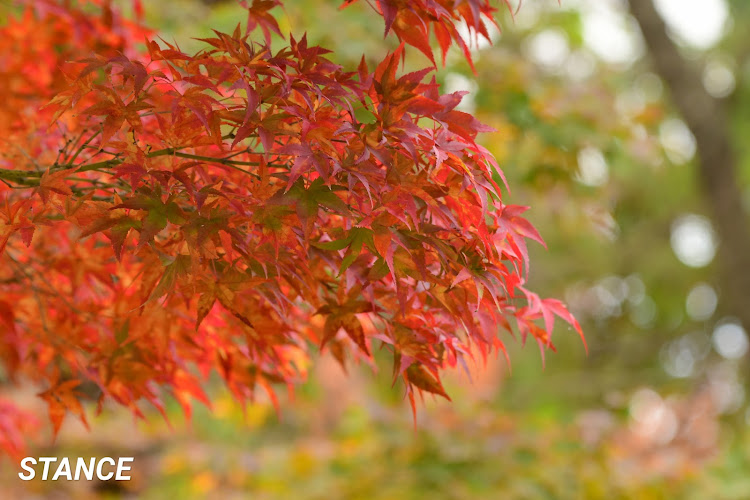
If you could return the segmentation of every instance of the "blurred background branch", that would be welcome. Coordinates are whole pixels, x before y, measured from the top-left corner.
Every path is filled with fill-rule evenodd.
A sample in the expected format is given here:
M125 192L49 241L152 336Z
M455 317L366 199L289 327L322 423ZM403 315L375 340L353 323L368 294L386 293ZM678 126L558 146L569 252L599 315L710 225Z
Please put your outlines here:
M736 316L746 328L750 327L750 227L743 205L741 188L738 181L736 152L732 143L724 101L713 97L704 88L700 72L693 61L686 59L668 33L667 27L654 5L653 0L629 0L630 10L640 26L653 66L665 83L674 104L679 111L696 140L698 160L697 167L701 187L704 193L719 239L718 251L723 296L725 301L722 308L726 313Z

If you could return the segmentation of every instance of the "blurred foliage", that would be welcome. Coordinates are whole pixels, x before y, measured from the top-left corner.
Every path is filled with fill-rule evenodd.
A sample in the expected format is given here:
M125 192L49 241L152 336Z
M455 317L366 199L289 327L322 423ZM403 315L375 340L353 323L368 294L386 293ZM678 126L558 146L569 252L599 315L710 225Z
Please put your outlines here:
M562 3L528 0L515 24L508 15L501 18L503 32L495 46L478 52L476 78L461 58L450 58L436 76L446 87L449 79L474 85L473 104L479 117L499 131L484 137L485 144L498 158L512 187L511 202L532 205L529 218L546 240L548 248L532 247L532 287L546 296L564 296L582 322L590 350L587 357L573 332L556 331L557 354L547 357L544 371L537 352L510 341L508 347L515 362L510 373L503 362L491 360L487 371L473 370L473 385L461 374L445 384L455 403L427 402L414 431L408 406L390 386L387 373L368 383L356 368L347 377L329 360L320 360L319 372L277 416L266 401L241 410L226 396L219 396L212 413L197 407L191 428L178 421L170 432L160 423L136 426L113 414L96 421L91 435L64 428L55 455L85 455L94 446L114 447L122 455L135 451L138 478L127 486L141 498L438 498L663 499L750 499L750 436L746 433L743 365L711 351L711 333L721 318L721 295L712 265L696 268L683 265L670 247L671 225L680 214L705 212L688 150L670 154L664 139L665 122L676 119L666 101L668 94L642 57L629 64L606 64L585 47L580 2ZM337 12L339 1L287 0L282 31L307 29L311 42L336 49L334 61L354 67L363 53L374 62L393 46L363 3ZM687 49L696 64L722 60L733 70L737 85L729 97L736 143L741 154L743 183L750 181L750 82L750 44L742 28L750 18L750 2L732 0L733 27L717 46L702 52ZM148 3L146 23L159 29L164 39L194 50L211 28L228 31L245 18L234 2L169 1ZM537 63L530 48L535 37L553 30L567 44L567 59L555 67ZM692 319L685 309L689 290L703 281L718 291L719 307L705 318ZM599 152L607 165L607 179L590 185L580 181L580 153L588 148ZM676 376L666 368L685 345L692 355L691 369ZM96 445L108 433L125 439ZM407 67L425 66L425 60L407 60ZM7 484L8 468L3 466L0 482ZM90 494L81 490L69 494L78 499ZM34 482L39 493L51 486Z
M351 395L365 379L356 376L335 389L305 386L292 405L288 402L280 420L269 402L261 400L243 413L225 392L217 397L213 412L197 407L191 427L176 423L172 432L156 419L136 429L121 413L106 413L98 425L109 432L90 434L67 423L58 447L39 451L51 455L84 456L112 453L135 457L133 480L106 492L101 484L30 481L30 490L42 495L54 492L56 498L106 498L132 494L140 498L184 498L417 499L427 497L450 499L491 498L608 499L745 498L748 482L743 472L750 463L749 438L736 439L728 452L715 461L707 475L701 454L716 457L712 444L702 449L683 434L668 444L658 445L636 428L619 426L616 411L590 410L571 420L546 412L519 411L477 401L455 405L429 401L415 430L410 423L411 417L400 405L384 403L374 392L387 390L386 376L369 386L369 394L344 402L332 397L337 389ZM695 426L715 424L705 398L671 402L672 407L684 413L685 433L708 432ZM341 375L339 368L330 358L321 364ZM321 407L321 390L333 405ZM6 475L0 473L4 485L15 485ZM176 403L170 413L180 414Z

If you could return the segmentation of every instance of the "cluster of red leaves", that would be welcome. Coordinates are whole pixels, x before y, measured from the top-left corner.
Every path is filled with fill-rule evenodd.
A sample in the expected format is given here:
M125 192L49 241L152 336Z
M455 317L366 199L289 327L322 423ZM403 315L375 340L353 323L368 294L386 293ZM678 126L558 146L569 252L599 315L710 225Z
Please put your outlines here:
M383 16L385 23L385 35L392 31L401 42L416 47L435 65L434 53L430 42L430 34L431 28L439 45L443 63L450 47L456 41L470 65L474 68L470 50L471 40L466 40L459 30L459 26L465 27L470 36L477 38L480 36L491 42L487 24L491 23L499 29L495 19L496 8L491 5L489 0L376 0L377 12ZM359 0L344 0L343 7L353 4ZM511 9L509 0L503 0L506 6Z
M0 452L6 453L13 459L19 460L24 456L26 447L25 437L39 429L39 421L35 415L27 411L21 410L11 402L0 399Z
M8 188L0 194L0 243L4 248L0 277L0 359L11 377L24 376L43 386L55 431L68 411L85 417L79 400L91 392L130 408L138 416L144 399L161 410L165 393L172 393L189 415L192 398L208 403L200 382L215 370L240 402L252 399L258 386L274 398L273 383L291 384L305 377L309 345L328 349L344 366L347 356L370 360L374 342L393 353L393 381L402 378L413 406L415 389L447 397L440 381L439 370L465 363L475 349L483 355L504 349L499 330L535 337L543 351L549 345L555 315L581 330L560 301L539 298L523 286L528 268L526 239L542 240L523 216L524 207L503 204L496 180L501 174L491 155L475 141L478 133L489 129L456 107L463 93L441 95L429 69L401 76L398 70L404 44L371 71L364 62L354 71L346 71L326 58L328 51L291 37L288 47L272 50L271 33L280 31L269 11L280 2L255 0L248 8L248 32L216 33L196 55L164 42L147 41L144 54L132 50L137 28L126 24L105 5L98 17L46 0L2 31L33 40L27 50L38 50L51 83L23 82L10 93L34 92L29 109L59 91L28 128L23 121L13 143L3 143L0 176ZM428 31L404 34L401 17L406 5L437 27L438 20L455 40L455 19L480 22L478 12L490 13L484 2L378 2L388 25L408 44L425 47ZM56 57L89 48L87 55L66 67L71 82L62 88ZM7 50L9 74L22 73L29 56ZM439 6L446 14L428 14ZM264 35L253 40L255 27ZM37 45L41 36L50 46Z

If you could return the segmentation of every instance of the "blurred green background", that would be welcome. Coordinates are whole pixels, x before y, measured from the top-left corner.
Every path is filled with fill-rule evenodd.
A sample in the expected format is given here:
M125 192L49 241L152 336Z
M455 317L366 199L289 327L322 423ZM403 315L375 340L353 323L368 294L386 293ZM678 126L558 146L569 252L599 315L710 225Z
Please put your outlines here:
M625 1L605 0L526 0L514 20L503 10L493 45L475 48L476 76L456 51L436 74L444 92L470 90L462 106L499 131L482 137L483 143L496 155L512 189L505 202L532 205L528 215L549 245L532 247L531 288L543 295L563 298L582 323L589 347L588 357L574 331L559 328L554 337L558 354L548 353L544 370L536 347L508 341L512 370L499 358L473 371L471 380L457 372L445 382L453 403L428 399L418 412L416 430L401 388L390 388L390 376L362 365L345 374L328 354L317 360L309 382L284 399L279 416L266 399L240 409L216 380L212 384L215 401L212 411L198 406L188 424L176 404L170 406L171 428L154 414L148 423L135 423L124 411L108 407L87 432L69 418L54 445L42 436L30 456L135 456L133 481L126 483L20 483L6 461L0 465L0 497L103 498L416 499L427 498L590 499L743 499L750 498L750 414L746 400L748 336L726 303L730 291L720 276L717 225L701 188L695 135L671 105L669 87L654 71L647 48ZM702 89L728 111L728 130L737 152L738 189L750 208L750 155L745 138L750 129L750 41L743 31L750 19L750 4L745 0L654 1L684 61L698 72ZM280 16L282 29L334 50L331 59L353 69L363 53L372 65L397 43L382 37L382 24L364 2L339 11L340 2L289 0ZM211 28L230 32L245 16L235 1L172 0L146 3L146 23L185 50L198 50ZM412 54L406 68L426 66L426 60Z

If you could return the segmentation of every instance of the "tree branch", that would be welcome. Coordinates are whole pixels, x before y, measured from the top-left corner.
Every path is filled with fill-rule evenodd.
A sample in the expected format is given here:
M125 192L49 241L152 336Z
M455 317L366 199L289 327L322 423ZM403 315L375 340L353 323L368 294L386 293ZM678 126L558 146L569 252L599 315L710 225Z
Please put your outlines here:
M146 158L154 158L164 156L171 156L227 166L259 179L261 176L238 167L245 166L260 166L261 162L242 161L230 159L241 153L235 153L225 158L219 158L192 154L183 152L178 148L166 148L146 154ZM84 172L113 167L124 163L124 158L114 158L109 160L85 164L75 164L69 163L52 165L51 171L71 170L71 174ZM38 184L29 184L29 179L39 179L45 171L30 171L0 168L0 179L15 183L34 186ZM266 165L280 167L285 165L270 163ZM279 153L271 153L275 156L283 155Z
M697 162L700 185L708 203L711 215L719 237L719 264L721 273L722 301L724 309L741 320L746 328L750 328L750 229L742 201L742 194L737 181L737 163L736 154L730 141L729 122L722 102L712 97L703 87L699 71L681 55L677 46L668 35L666 25L656 10L651 0L630 0L630 11L639 24L655 69L665 82L674 103L696 140L698 157Z

